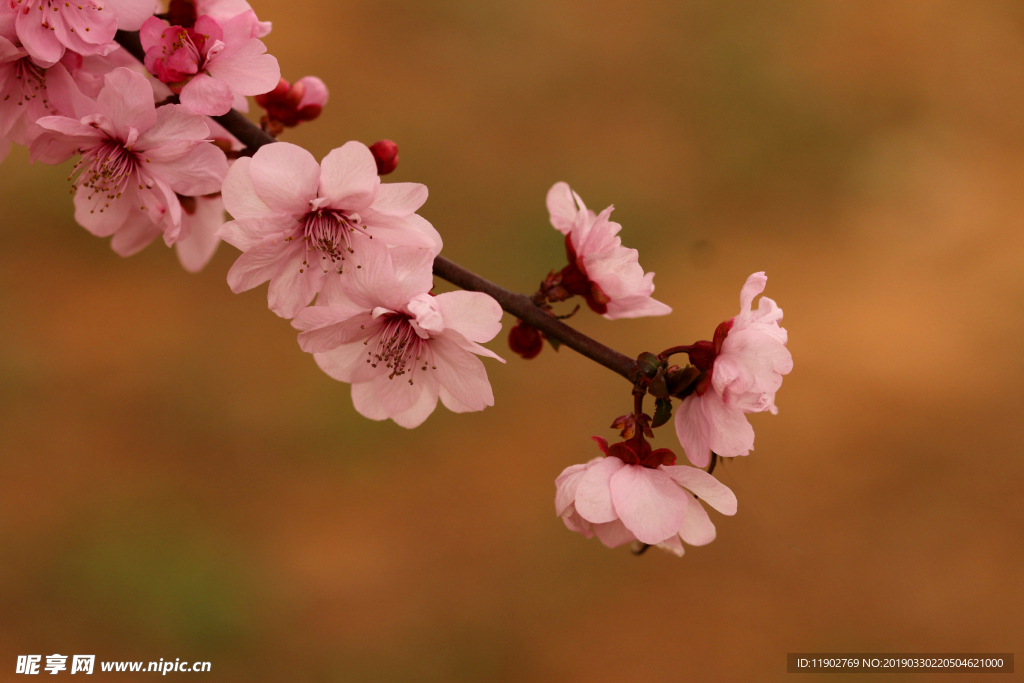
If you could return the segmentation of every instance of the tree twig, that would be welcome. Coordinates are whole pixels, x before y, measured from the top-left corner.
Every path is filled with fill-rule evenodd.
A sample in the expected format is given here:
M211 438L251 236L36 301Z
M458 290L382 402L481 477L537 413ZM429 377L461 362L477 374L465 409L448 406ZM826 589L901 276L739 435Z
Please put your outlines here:
M437 256L434 261L433 270L437 276L463 289L486 293L496 299L503 309L561 343L622 376L631 382L635 381L638 371L635 360L598 342L562 322L535 305L529 297L503 288L483 278L442 256ZM239 112L233 109L224 115L211 117L238 139L247 148L240 154L250 156L263 145L274 143L275 139ZM137 32L117 31L116 41L141 62L145 62L145 54Z

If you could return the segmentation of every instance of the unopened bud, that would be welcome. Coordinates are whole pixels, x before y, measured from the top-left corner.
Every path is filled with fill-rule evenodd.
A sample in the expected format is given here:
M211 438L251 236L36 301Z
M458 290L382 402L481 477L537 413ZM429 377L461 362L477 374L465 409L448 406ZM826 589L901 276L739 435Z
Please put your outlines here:
M524 359L531 359L537 357L543 348L543 340L539 331L535 328L527 324L520 320L511 329L508 340L510 348Z
M397 144L390 140L382 140L375 143L369 147L375 159L379 175L385 175L395 171L399 160ZM529 358L535 357L536 353L535 354Z
M282 78L274 89L267 93L255 97L257 104L267 111L263 119L264 128L276 137L287 127L294 127L303 122L312 121L320 115L329 97L328 89L322 80L314 76L306 76L291 84Z

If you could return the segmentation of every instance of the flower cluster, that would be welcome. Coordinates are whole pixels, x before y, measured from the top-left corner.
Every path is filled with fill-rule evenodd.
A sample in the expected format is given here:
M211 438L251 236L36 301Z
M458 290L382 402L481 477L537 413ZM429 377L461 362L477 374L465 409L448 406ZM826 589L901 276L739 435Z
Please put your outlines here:
M526 359L537 357L547 340L558 350L560 324L554 306L578 296L594 312L609 320L668 315L672 309L654 298L654 273L642 270L637 250L623 246L611 206L595 214L565 182L555 183L546 196L551 225L563 235L567 264L550 272L530 301L477 279L476 290L434 293L434 267L444 267L441 236L420 212L429 194L422 183L380 181L399 164L395 142L348 142L317 161L307 150L275 139L289 128L317 119L330 98L326 84L314 75L289 83L263 41L271 29L244 0L171 0L163 12L154 0L3 0L0 4L0 160L12 144L27 146L33 162L60 164L77 157L68 179L76 222L97 237L110 237L114 252L129 257L161 237L189 272L203 270L223 240L241 251L226 277L236 294L267 283L268 308L298 329L297 342L329 377L351 385L353 405L363 416L412 428L424 422L440 402L452 412L480 411L495 402L482 357L505 361L483 346L501 331L502 305L531 321L517 320L507 338L513 351ZM702 503L728 516L737 512L735 495L711 475L718 458L749 455L755 436L746 414L776 410L775 396L792 365L780 308L769 298L753 301L767 287L765 273L754 273L742 288L740 314L720 324L710 340L639 355L635 366L619 371L633 381L633 411L613 421L623 440L613 445L594 436L605 456L567 469L556 480L556 512L569 528L612 547L630 542L683 555L683 542L697 547L715 539L715 528ZM650 447L653 430L674 419L678 439L693 467L677 465L672 450ZM250 96L265 110L260 128L233 123L232 109L247 111ZM688 353L689 365L671 365L671 356ZM652 416L643 411L644 397L656 399Z

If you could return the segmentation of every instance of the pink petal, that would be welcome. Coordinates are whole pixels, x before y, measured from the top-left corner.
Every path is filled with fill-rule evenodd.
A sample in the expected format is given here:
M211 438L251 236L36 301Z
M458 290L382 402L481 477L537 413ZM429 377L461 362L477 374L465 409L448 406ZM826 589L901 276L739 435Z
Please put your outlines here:
M369 235L389 246L405 246L431 249L434 256L440 252L443 244L439 234L428 221L417 214L412 214L402 218L378 214L371 209L366 209L361 215Z
M639 465L626 465L618 470L610 479L611 496L616 513L630 531L642 542L652 544L660 543L678 532L686 514L688 496L663 470L646 468Z
M655 545L658 547L678 557L681 557L686 553L678 533Z
M691 495L687 495L687 509L685 517L679 529L679 534L686 543L695 546L707 545L716 538L716 529L702 505Z
M610 522L593 524L593 531L599 539L606 547L613 548L637 540L636 536L623 524L622 520L617 519Z
M741 307L741 312L750 310L754 298L763 292L766 287L767 279L765 272L761 271L753 274L749 276L742 288L740 297Z
M225 223L218 232L218 237L241 250L246 251L271 238L282 240L295 228L295 219L279 214L270 213L260 217L242 219Z
M324 272L317 267L310 267L304 264L306 255L300 244L295 255L272 277L268 291L268 304L270 309L278 315L287 319L294 317L305 307L309 305L318 292L324 277Z
M363 340L369 337L367 330L375 326L370 314L360 309L348 309L340 307L314 306L302 310L293 322L293 326L307 330L298 334L299 348L308 353L324 353L341 345Z
M75 215L76 222L97 237L104 237L112 235L119 230L128 218L129 211L136 207L136 193L127 189L120 199L109 200L102 192L94 194L83 188L76 192L74 197ZM92 193L92 199L88 198Z
M274 89L280 80L281 73L278 61L274 56L266 54L266 47L260 40L247 40L236 49L216 56L207 64L207 71L215 78L227 84L231 92L249 96L264 94Z
M241 255L234 263L227 276L227 281L233 292L237 294L257 286L270 279L279 272L283 265L301 249L301 245L277 241L262 244L252 248Z
M400 217L404 217L416 212L425 202L428 196L428 190L426 186L418 183L387 183L378 185L371 208L380 214Z
M674 421L677 436L689 460L698 467L705 467L710 463L711 439L711 431L712 427L703 407L703 403L708 396L707 392L702 396L692 395L684 399L676 410Z
M149 128L141 132L135 147L142 150L152 150L159 147L181 141L190 141L197 142L207 139L211 133L204 117L196 113L187 107L180 105L164 105L157 109L154 124Z
M367 358L367 347L361 342L338 346L330 352L314 354L314 359L319 367L329 376L339 381L351 383L355 380L367 381L372 378L366 376L366 369L371 366L364 362Z
M354 254L346 259L346 266L341 281L341 285L346 295L357 305L366 309L382 307L392 310L398 310L409 300L402 295L402 288L396 276L388 249L374 240L360 240Z
M252 184L259 198L272 210L298 217L306 214L310 209L310 201L316 199L321 170L312 155L301 147L289 143L279 142L261 147L255 154L249 167Z
M728 406L716 392L708 391L704 396L703 408L708 419L710 427L710 449L722 457L747 456L754 447L754 431L742 410Z
M110 120L117 134L122 141L127 139L130 127L144 132L157 122L157 115L152 87L144 76L130 69L122 67L114 70L105 76L104 85L97 100L98 107Z
M320 195L329 199L332 208L360 211L369 207L373 201L380 182L376 170L376 163L370 150L363 143L351 141L329 153L322 162L322 175L320 181Z
M429 292L433 286L433 254L431 250L411 247L395 247L388 250L391 260L395 275L400 285L402 298L410 300L419 294Z
M218 192L222 186L223 180L228 170L225 154L221 149L210 143L202 142L181 159L170 161L161 161L154 157L146 169L150 174L163 180L177 193L183 196L202 196Z
M218 231L225 219L223 203L220 197L196 197L196 208L194 214L183 217L183 221L188 222L189 236L175 243L176 252L180 262L187 272L199 273L211 260L221 240L217 235Z
M59 61L64 54L65 48L51 30L42 26L41 16L34 11L18 11L15 23L18 37L27 52L38 62L47 65L54 64Z
M578 486L584 474L590 466L589 464L577 464L565 468L555 481L556 491L555 503L556 511L556 515L561 516L574 502Z
M190 80L180 93L180 103L197 113L214 116L226 114L231 110L234 100L234 96L230 87L227 82L203 73L199 73Z
M446 327L456 330L469 340L476 342L487 342L494 338L501 330L501 322L502 310L500 304L490 296L484 293L459 290L440 294L435 297Z
M434 355L434 370L429 368L427 372L435 376L438 382L460 403L471 411L478 411L495 404L493 394L483 363L473 354L463 349L451 341L442 337L430 340L429 345ZM452 406L445 405L451 410L455 411Z
M551 223L554 227L564 234L569 233L575 221L578 211L574 201L572 192L569 185L564 182L556 182L548 192L546 201Z
M235 220L261 216L272 212L269 208L257 194L250 175L250 166L253 158L243 157L237 160L231 165L222 187L222 193L226 209Z
M595 524L609 522L619 519L612 501L610 486L610 479L617 471L624 467L624 463L616 457L606 457L589 469L580 482L577 489L575 503L577 510L583 518Z
M439 386L436 382L427 380L416 384L419 388L418 398L409 408L393 415L391 419L400 426L411 429L419 426L429 417L436 408L438 397Z
M679 485L692 492L720 513L727 515L735 515L737 510L737 500L735 494L725 485L718 481L715 477L700 469L683 465L675 466L666 465L661 468Z
M111 247L115 253L123 257L131 256L139 252L147 246L162 233L161 227L153 222L148 215L140 211L133 211L128 219L114 235L111 241Z
M144 22L158 10L158 4L153 0L105 0L105 9L113 11L117 19L117 28L126 31L135 31L140 29Z
M372 380L368 382L352 384L352 398L355 409L363 416L373 420L383 420L413 408L420 396L422 389L415 385L410 385L404 378L389 379L387 373L379 374Z

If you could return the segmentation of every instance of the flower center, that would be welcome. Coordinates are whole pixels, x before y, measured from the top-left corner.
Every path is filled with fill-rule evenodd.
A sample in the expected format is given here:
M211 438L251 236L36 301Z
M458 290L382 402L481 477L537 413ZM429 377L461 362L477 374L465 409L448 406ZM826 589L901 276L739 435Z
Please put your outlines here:
M342 273L346 253L351 254L355 252L352 246L354 233L366 233L359 215L331 209L318 209L307 214L300 226L298 234L305 243L306 257L300 272L304 272L305 268L317 266L326 274L332 272Z
M433 356L429 346L412 328L407 315L400 313L385 314L386 319L380 330L363 344L370 346L366 362L375 368L382 362L391 370L389 380L409 373L409 384L412 385L416 370L425 371L436 368L432 361Z
M72 174L68 178L73 183L72 194L83 189L88 192L87 201L98 197L107 200L97 209L101 213L110 206L110 202L121 198L122 194L139 170L140 162L136 154L119 141L108 137L94 148L79 150L83 157L75 164ZM146 186L140 183L139 190L143 190Z

